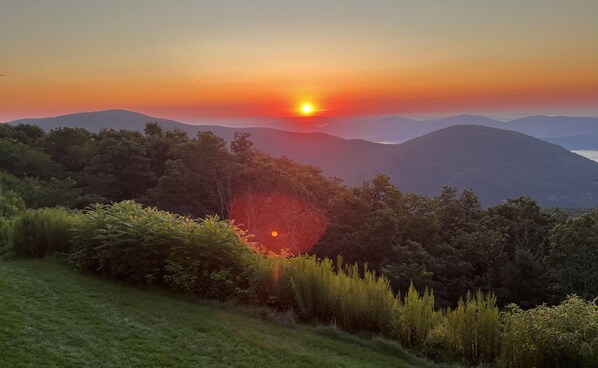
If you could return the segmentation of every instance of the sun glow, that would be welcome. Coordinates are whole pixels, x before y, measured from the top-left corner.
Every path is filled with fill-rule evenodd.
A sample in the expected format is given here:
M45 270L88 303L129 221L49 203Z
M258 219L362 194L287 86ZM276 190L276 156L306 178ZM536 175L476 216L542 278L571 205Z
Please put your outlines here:
M301 114L305 116L307 116L311 115L315 112L315 108L314 105L308 102L304 102L306 103L301 104L300 109L299 108Z

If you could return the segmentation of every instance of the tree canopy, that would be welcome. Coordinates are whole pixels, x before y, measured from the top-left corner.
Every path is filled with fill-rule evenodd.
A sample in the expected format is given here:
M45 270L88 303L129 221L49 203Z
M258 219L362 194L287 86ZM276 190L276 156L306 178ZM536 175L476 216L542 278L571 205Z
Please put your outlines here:
M435 197L404 193L390 183L390 177L381 174L356 187L346 187L339 178L326 178L319 168L294 162L286 157L273 157L262 152L253 145L250 134L238 132L230 143L208 131L192 137L179 130L164 130L158 123L149 123L143 132L104 130L95 134L79 128L60 128L46 133L37 127L0 125L0 190L5 201L2 213L16 210L24 205L30 208L57 206L81 208L93 203L108 203L130 199L165 210L198 218L213 215L228 219L235 204L242 203L246 215L240 225L256 235L257 241L272 241L272 224L277 223L277 247L281 249L293 243L308 241L313 246L307 252L320 257L341 258L388 277L395 291L407 292L411 281L420 291L427 287L433 289L439 306L455 305L459 297L477 289L494 292L500 304L515 302L525 308L546 302L558 302L566 295L575 293L585 298L598 297L598 213L594 212L577 218L560 211L546 212L531 198L515 198L493 208L483 208L474 192L446 187ZM314 236L309 224L321 226L326 229L321 236ZM304 217L307 208L315 208L314 215Z

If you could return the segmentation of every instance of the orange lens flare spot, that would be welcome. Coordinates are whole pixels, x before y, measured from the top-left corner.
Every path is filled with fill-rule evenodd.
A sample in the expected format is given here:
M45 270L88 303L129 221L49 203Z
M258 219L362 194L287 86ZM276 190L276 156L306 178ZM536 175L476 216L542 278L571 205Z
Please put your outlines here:
M237 197L230 208L230 218L251 234L257 250L266 254L286 257L303 253L309 250L316 244L327 228L328 220L326 215L312 204L301 199L278 193L245 193Z

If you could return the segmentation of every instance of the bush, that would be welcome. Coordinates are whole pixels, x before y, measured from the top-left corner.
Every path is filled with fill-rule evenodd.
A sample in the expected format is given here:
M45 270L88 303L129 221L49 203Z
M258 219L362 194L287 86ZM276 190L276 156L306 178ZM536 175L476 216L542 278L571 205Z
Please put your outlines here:
M375 333L390 335L393 327L398 303L390 287L389 281L384 277L378 277L372 272L365 269L361 278L357 265L344 267L339 259L336 272L330 259L325 259L319 261L312 257L303 256L289 260L291 286L295 297L295 303L301 317L305 319L314 319L325 323L334 322L345 330Z
M15 255L25 257L30 257L39 258L51 253L62 253L70 250L73 233L72 231L78 224L81 216L62 208L47 208L49 209L29 210L14 218L10 223L10 238L11 248Z
M192 293L205 297L222 299L235 295L241 296L248 293L251 268L257 256L243 237L242 233L232 224L214 217L210 217L198 222L188 218L140 205L131 200L109 205L96 205L87 210L80 225L76 230L74 240L75 247L70 259L77 268L87 272L106 273L118 279L135 283L151 283L164 284L175 291Z
M174 290L187 292L210 298L221 299L232 297L246 297L250 290L250 278L258 259L262 257L252 250L241 231L229 222L220 220L216 217L209 217L187 229L184 241L174 243L170 254L166 260L164 278L169 286Z
M525 311L514 305L503 316L504 329L501 352L499 362L501 367L515 368L522 367L578 367L585 368L596 367L598 363L598 306L595 301L585 301L576 296L570 296L561 304L553 307L541 306Z
M172 247L189 241L189 234L198 224L187 218L150 208L145 208L131 200L110 205L94 205L86 211L80 224L74 234L74 248L70 259L77 269L87 272L100 273L106 273L118 279L136 283L147 283L162 282L164 274L164 268Z
M8 190L3 190L0 185L0 218L8 218L13 217L25 211L25 202L19 195L12 191Z

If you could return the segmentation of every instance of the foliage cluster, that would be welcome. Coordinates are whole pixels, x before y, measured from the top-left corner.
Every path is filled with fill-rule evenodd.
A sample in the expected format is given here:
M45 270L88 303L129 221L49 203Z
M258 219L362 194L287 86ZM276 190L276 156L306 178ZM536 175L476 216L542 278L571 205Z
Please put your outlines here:
M9 252L11 230L10 228L12 219L16 216L25 211L25 203L22 198L12 191L4 191L0 185L0 257L1 257Z
M245 270L244 266L250 262L247 258L257 256L245 243L235 227L226 222L210 216L200 222L184 217L141 205L132 201L125 201L111 205L95 205L86 211L82 221L74 230L72 261L78 269L87 272L106 273L118 279L136 283L151 283L164 284L176 291L195 293L202 296L224 298L237 291L235 283Z
M8 225L8 231L10 242L10 247L13 253L18 256L25 257L40 258L53 253L66 253L70 250L72 235L72 231L77 225L80 219L80 215L63 208L44 208L46 209L28 210L12 218Z
M584 299L598 298L598 211L594 211L577 218L570 218L557 225L551 232L550 242L551 247L546 260L548 278L553 281L551 285L558 294L574 292Z
M462 295L480 289L495 294L499 306L515 303L525 308L530 308L543 303L557 303L573 292L587 299L597 298L598 257L598 225L596 211L577 218L570 218L560 210L546 215L532 198L513 199L493 208L482 209L474 193L466 189L460 195L455 189L446 188L435 198L403 193L390 184L390 177L378 176L371 182L366 182L363 186L349 189L341 196L336 197L328 230L310 253L334 259L340 254L348 263L368 264L370 268L387 276L395 292L407 293L411 281L419 290L434 289L437 307L455 307Z
M499 362L502 367L512 368L523 367L577 367L586 368L595 367L598 362L598 305L595 301L586 301L576 296L570 296L562 304L551 307L545 305L524 311L515 305L510 306L509 310L503 314L504 324L504 330L502 338L502 347Z

